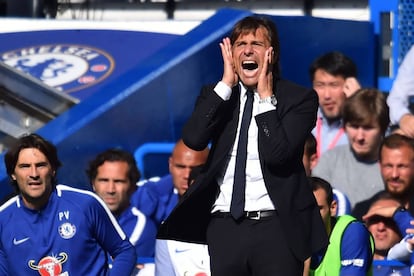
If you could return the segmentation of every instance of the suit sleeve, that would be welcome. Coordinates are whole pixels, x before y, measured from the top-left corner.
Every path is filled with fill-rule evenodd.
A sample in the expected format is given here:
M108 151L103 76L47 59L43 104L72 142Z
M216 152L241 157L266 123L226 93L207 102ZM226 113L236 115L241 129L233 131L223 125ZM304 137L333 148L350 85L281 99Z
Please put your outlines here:
M292 91L287 91L283 94L290 94L292 99L288 99L289 95L282 97L278 103L277 110L270 111L254 116L258 127L259 151L264 162L269 166L277 166L286 165L301 158L303 151L304 141L315 125L318 102L317 94L312 90L295 89L288 86L284 89L292 89ZM284 103L283 100L291 102Z
M196 101L195 108L191 116L183 128L183 142L189 147L195 150L204 150L213 137L217 126L218 126L222 117L220 116L222 107L226 101L216 94L213 86L207 86L202 88L202 90Z

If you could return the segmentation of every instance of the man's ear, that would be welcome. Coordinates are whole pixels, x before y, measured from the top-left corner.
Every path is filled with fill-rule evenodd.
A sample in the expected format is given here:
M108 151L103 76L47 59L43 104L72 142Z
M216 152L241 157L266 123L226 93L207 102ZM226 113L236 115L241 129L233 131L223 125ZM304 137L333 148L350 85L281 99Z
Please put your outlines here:
M172 156L170 156L168 160L169 167L169 171L171 174L173 163Z
M338 205L337 206L337 201L334 199L332 202L330 207L330 211L331 217L335 217L337 213L337 209Z
M311 155L310 160L310 168L311 170L317 165L318 161L318 157L316 153L315 153Z
M13 173L11 176L12 180L16 181L16 177Z

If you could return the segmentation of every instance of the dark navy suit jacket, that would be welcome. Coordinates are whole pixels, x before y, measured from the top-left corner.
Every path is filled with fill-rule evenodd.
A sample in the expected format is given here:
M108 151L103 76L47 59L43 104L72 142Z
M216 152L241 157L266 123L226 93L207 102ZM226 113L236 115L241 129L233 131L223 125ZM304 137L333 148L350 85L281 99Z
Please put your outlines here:
M293 253L301 260L305 260L312 253L326 246L328 239L313 193L308 183L302 163L302 158L305 139L314 127L318 105L318 98L316 92L285 80L275 80L274 87L274 93L278 101L276 110L269 111L255 116L255 121L258 127L258 149L264 181L270 197L276 207L281 220L284 233ZM239 86L234 86L230 100L224 101L214 91L214 86L205 86L198 97L193 113L183 129L182 137L185 144L194 150L203 150L211 141L211 148L207 162L202 171L193 184L184 195L165 222L161 225L157 238L206 243L206 231L211 215L211 210L218 193L217 176L222 171L226 164L228 154L232 148L236 135L239 110Z

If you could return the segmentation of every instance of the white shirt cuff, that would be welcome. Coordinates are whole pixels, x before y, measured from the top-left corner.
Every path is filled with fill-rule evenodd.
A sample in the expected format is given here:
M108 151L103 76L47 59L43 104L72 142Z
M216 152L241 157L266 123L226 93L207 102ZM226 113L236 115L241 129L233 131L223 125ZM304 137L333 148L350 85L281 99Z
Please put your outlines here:
M222 98L222 99L226 101L229 100L232 92L232 89L225 84L224 82L220 81L219 81L215 87L214 90L218 96Z

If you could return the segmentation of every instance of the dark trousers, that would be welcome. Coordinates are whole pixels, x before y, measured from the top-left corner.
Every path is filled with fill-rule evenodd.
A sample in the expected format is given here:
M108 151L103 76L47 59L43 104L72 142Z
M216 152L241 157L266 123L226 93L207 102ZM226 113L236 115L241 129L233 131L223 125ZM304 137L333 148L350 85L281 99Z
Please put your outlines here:
M212 217L207 230L207 240L211 262L211 271L213 276L296 276L303 276L303 263L292 254L282 230L279 217L276 215L258 220L247 219L237 222L231 217Z

